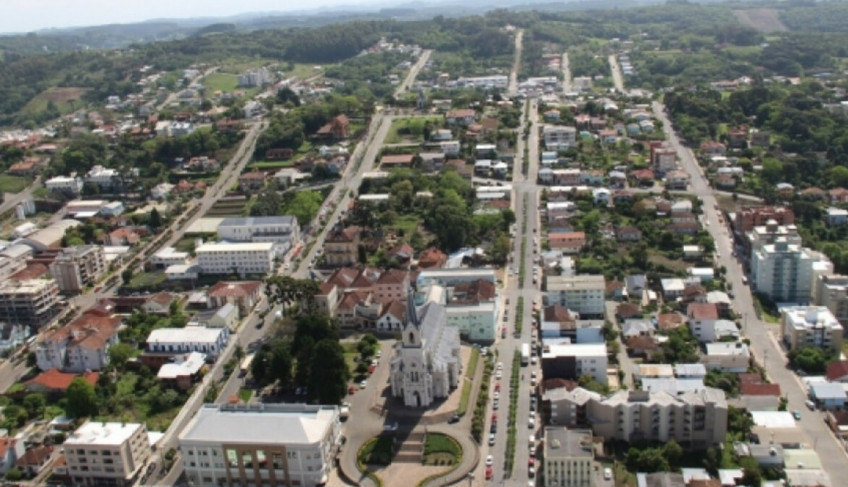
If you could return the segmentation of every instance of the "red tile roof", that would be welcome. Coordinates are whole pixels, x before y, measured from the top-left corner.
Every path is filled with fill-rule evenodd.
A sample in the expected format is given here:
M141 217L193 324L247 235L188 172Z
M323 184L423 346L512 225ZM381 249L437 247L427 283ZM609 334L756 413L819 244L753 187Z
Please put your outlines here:
M848 376L848 361L836 361L828 364L826 372L826 376L829 381L837 380L842 378Z
M640 308L638 305L631 303L622 303L616 308L616 313L619 317L626 318L632 317L638 315L640 312Z
M658 315L658 328L662 330L668 330L676 328L680 326L683 322L683 317L677 313L664 313Z
M626 341L626 346L631 349L650 350L657 349L659 345L652 336L635 336L629 337Z
M712 303L690 303L687 308L687 315L690 319L697 320L717 320L719 317L717 306Z
M740 386L740 391L742 395L767 396L781 396L780 384L750 383L742 383Z
M388 269L380 274L379 278L377 279L376 284L402 284L407 277L407 272L402 270L396 269Z
M386 305L384 305L382 313L380 315L381 318L386 315L390 315L400 320L403 320L406 312L406 305L402 302L397 300L393 300Z
M44 464L51 454L53 450L52 447L46 446L41 446L39 447L34 447L27 450L16 462L16 466L21 467L32 467L37 468Z
M261 287L262 283L259 281L221 281L211 287L207 293L209 297L239 297L252 295Z
M13 281L22 281L40 278L48 273L48 267L41 263L33 262L35 263L29 263L25 268L18 271L10 276L9 279Z
M81 316L62 327L46 334L43 341L67 342L67 346L78 346L93 349L100 349L117 334L122 318L109 315L109 311L93 308L84 312Z
M559 305L552 305L544 308L544 321L555 322L561 323L566 322L574 321L578 318L570 312L567 308Z
M33 384L38 385L44 388L55 391L65 391L78 374L60 372L57 368L53 368L39 374L31 380L27 381L26 385ZM99 372L89 372L81 375L86 381L93 385L97 383L99 376Z

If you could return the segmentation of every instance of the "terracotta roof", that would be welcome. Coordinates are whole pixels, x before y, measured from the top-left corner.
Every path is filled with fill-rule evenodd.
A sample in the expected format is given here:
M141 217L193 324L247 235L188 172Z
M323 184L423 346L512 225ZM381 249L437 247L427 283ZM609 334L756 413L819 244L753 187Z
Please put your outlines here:
M836 361L828 364L826 372L826 376L829 381L837 380L844 377L848 376L848 361Z
M683 317L677 313L664 313L658 315L658 328L662 330L668 330L676 328L680 326L683 322Z
M478 303L482 301L487 301L491 300L495 297L496 291L494 284L484 279L478 279L478 280L466 283L460 283L454 287L454 295L464 295L464 297L457 299L458 302L471 303Z
M406 311L406 305L402 302L397 300L393 300L383 307L383 311L380 316L381 318L386 315L390 315L400 320L404 319Z
M353 242L359 234L358 228L354 227L349 227L344 229L336 229L330 232L325 239L325 243L330 242L330 243L337 242Z
M385 155L380 159L380 164L386 164L390 165L397 164L412 164L414 158L414 154L391 154Z
M238 179L245 179L249 180L251 179L264 181L266 178L266 173L259 171L252 171L241 174Z
M52 453L52 447L46 446L41 446L39 447L34 447L29 449L16 461L15 465L19 467L39 467L45 463Z
M823 196L825 192L821 189L817 187L811 187L805 189L801 191L801 194L807 196Z
M495 117L484 117L480 122L481 128L488 130L493 131L497 129L499 125L499 120Z
M652 336L643 336L638 336L629 337L626 341L626 347L633 349L650 350L657 349L659 346Z
M414 250L409 244L404 242L393 249L389 251L389 255L394 258L406 260L410 259L414 254Z
M559 305L552 305L544 308L544 321L555 322L561 323L566 322L574 321L578 318L572 314L567 308Z
M23 281L40 278L48 273L48 267L41 263L29 263L25 268L18 271L10 276L9 279L13 281Z
M758 384L763 383L763 379L759 374L751 373L742 373L738 375L740 382L741 383Z
M174 300L174 296L172 294L165 292L160 292L150 296L149 301L154 302L163 306L169 305Z
M712 303L690 303L687 308L687 315L690 319L697 320L717 320L719 317L717 306Z
M639 179L654 180L655 176L653 171L646 169L637 169L639 170L634 170L630 173L634 178Z
M67 342L68 347L77 346L94 349L101 349L116 334L121 321L119 317L108 315L108 310L99 310L95 308L86 311L81 316L64 326L45 335L44 341Z
M564 379L558 378L553 378L541 381L542 390L547 391L555 389L564 388L568 391L572 391L579 386L578 382L571 380Z
M367 268L362 268L357 274L352 282L351 281L350 287L357 288L371 288L380 276L380 272L373 272Z
M612 281L608 281L606 284L605 288L607 293L611 293L617 290L620 290L624 288L624 284L623 283L619 281L614 280Z
M781 396L780 384L750 383L742 383L740 386L740 392L742 395L765 396Z
M640 313L640 308L638 305L631 303L622 303L617 307L616 312L617 315L623 318L633 317Z
M447 112L446 118L454 118L475 117L477 112L473 109L456 109Z
M690 479L689 484L688 482L688 487L722 487L721 480L714 478L708 479Z
M425 268L434 267L442 267L445 263L447 259L447 255L440 250L434 247L429 247L421 252L419 256L418 263L419 267Z
M259 281L221 281L211 287L207 293L209 297L238 297L251 295L256 292L261 287L262 283Z
M334 283L325 281L319 284L319 295L323 295L325 296L331 293L333 289L337 287Z
M39 374L31 380L27 381L26 385L35 384L54 391L65 391L78 374L60 372L57 368L52 368ZM94 386L99 378L99 372L89 372L81 375L81 377Z
M706 289L702 286L698 284L692 284L694 285L689 285L684 288L683 292L683 296L688 298L692 298L696 296L702 295L706 295Z
M347 310L352 309L357 305L366 300L367 300L371 293L370 292L356 291L351 291L346 293L337 305L337 309L343 310Z
M397 269L388 269L380 274L379 278L377 279L376 284L402 284L407 277L407 273L405 271Z

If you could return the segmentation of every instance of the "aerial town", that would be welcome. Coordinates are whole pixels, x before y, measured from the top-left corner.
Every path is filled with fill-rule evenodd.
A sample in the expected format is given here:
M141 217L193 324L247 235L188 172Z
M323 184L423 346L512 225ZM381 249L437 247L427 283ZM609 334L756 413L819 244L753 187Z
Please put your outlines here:
M826 21L814 5L802 20L792 20L791 7L742 10L686 4L673 6L664 21L661 6L633 8L627 21L604 13L598 24L569 34L569 15L496 11L475 17L421 21L426 34L401 22L340 41L325 27L303 28L304 41L287 40L290 61L266 53L242 58L216 43L223 35L248 44L251 34L217 32L197 38L226 54L192 59L189 39L172 41L177 58L158 57L157 42L126 58L111 52L127 79L97 90L70 70L41 109L6 110L0 133L0 421L0 473L8 485L129 486L378 486L719 487L729 486L838 487L848 475L848 252L848 131L848 59L821 46L780 50ZM789 59L806 49L818 56L791 74L768 59ZM687 18L714 15L695 35L668 33ZM330 57L328 42L348 42Z

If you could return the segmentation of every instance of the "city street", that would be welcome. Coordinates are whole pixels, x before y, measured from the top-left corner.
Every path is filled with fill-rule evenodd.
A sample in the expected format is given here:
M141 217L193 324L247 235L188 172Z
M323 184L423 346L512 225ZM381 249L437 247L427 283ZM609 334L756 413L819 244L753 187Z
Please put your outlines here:
M566 95L572 91L572 76L570 68L568 52L562 53L561 64L561 69L563 77L562 84L562 92Z
M798 425L806 434L801 441L817 451L823 467L834 485L840 485L839 479L848 478L848 455L824 422L822 412L807 410L804 404L807 398L805 389L797 375L787 368L787 361L783 349L778 343L780 339L779 325L766 323L758 318L750 289L741 281L744 275L742 267L733 257L733 242L728 228L720 222L714 195L692 151L682 144L672 128L672 124L666 115L664 105L654 101L653 108L656 118L662 121L669 145L676 150L683 169L691 176L690 192L700 197L703 202L705 226L714 239L719 256L715 267L724 266L727 270L728 281L735 293L733 305L737 312L743 316L743 333L751 342L750 348L757 361L764 364L766 372L771 382L780 384L782 394L788 398L788 410L802 411L802 418Z

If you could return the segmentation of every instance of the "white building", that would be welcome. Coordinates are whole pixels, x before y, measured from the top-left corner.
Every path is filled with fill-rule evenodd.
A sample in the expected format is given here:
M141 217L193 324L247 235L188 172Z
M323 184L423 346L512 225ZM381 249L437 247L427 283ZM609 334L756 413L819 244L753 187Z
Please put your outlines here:
M157 267L168 267L174 265L183 265L187 263L189 258L189 253L187 252L178 251L173 247L164 247L150 257L150 263Z
M90 169L85 178L86 183L98 185L102 188L110 188L113 184L116 178L118 178L119 174L117 170L110 168L106 168L100 165L95 165Z
M594 444L591 430L583 430L549 426L545 428L544 459L545 485L551 487L590 487L595 485L594 480L595 474L593 466L594 460Z
M273 271L276 244L272 242L253 242L249 243L207 243L202 245L195 250L198 265L202 274L229 274L236 273L240 275L253 274L267 274Z
M773 244L765 244L758 250L752 251L751 266L751 281L753 289L768 296L772 301L805 304L810 302L813 284L818 275L832 273L833 267L827 258L821 254L795 244L791 244L783 239L779 239Z
M266 67L259 67L261 68L246 71L238 76L238 86L243 87L259 87L272 81L271 75Z
M736 373L746 373L750 365L751 354L748 346L742 342L715 342L705 344L706 351L706 355L702 357L701 362L708 370L718 370L723 372Z
M827 307L840 323L844 324L848 323L848 276L840 275L819 275L814 290L813 303L819 306L823 306Z
M146 341L146 352L160 354L184 354L192 352L198 352L216 358L226 347L230 334L230 327L210 328L195 326L188 326L183 328L161 328L152 330Z
M841 348L843 328L830 310L823 306L794 306L781 308L783 340L790 349L794 349L806 346L829 349L839 352Z
M176 185L167 182L163 182L151 188L151 196L155 199L163 199L167 197L171 192Z
M504 89L508 88L509 78L505 75L493 75L491 76L467 77L459 77L456 83L458 87L469 87L492 88Z
M548 150L554 150L567 149L576 146L576 128L571 126L545 125L542 130L542 134L545 146Z
M87 371L99 371L109 363L108 349L119 341L118 332L121 322L119 317L108 317L92 312L85 312L80 317L61 327L44 333L35 348L36 362L39 369L45 371L55 368L65 372L74 373L81 373Z
M266 404L241 405L203 405L179 436L179 445L186 477L194 485L200 487L216 487L223 485L313 486L326 484L334 465L334 459L341 442L339 410L336 406L317 406L298 404Z
M475 268L441 268L439 269L425 269L419 275L417 281L417 287L420 289L434 284L445 287L453 287L459 284L466 284L480 280L485 280L494 283L496 282L495 269Z
M278 255L283 255L290 249L296 246L300 241L300 230L296 218L292 216L267 216L265 217L228 218L223 219L217 229L218 238L225 241L240 242L276 242Z
M56 176L44 182L46 189L52 192L62 193L74 195L79 195L82 190L83 182L81 178L76 177Z
M69 475L76 486L93 486L108 485L121 487L134 485L143 471L152 451L145 425L136 423L104 422L88 421L67 438L63 444Z
M559 305L567 308L577 313L583 318L587 319L591 317L603 317L605 308L605 280L603 275L577 275L575 276L550 276L546 278L545 301L547 305Z
M601 384L607 384L607 377L606 373L608 362L606 343L595 343L577 344L563 343L549 344L545 341L542 354L542 371L545 379L558 378L572 380L577 380L582 376L586 374L590 375Z
M461 377L460 338L458 329L447 324L445 307L435 302L429 301L417 310L411 293L409 293L406 321L401 335L403 340L396 345L394 357L392 358L390 379L393 397L401 398L406 406L415 407L428 407L437 399L447 397L457 386Z

